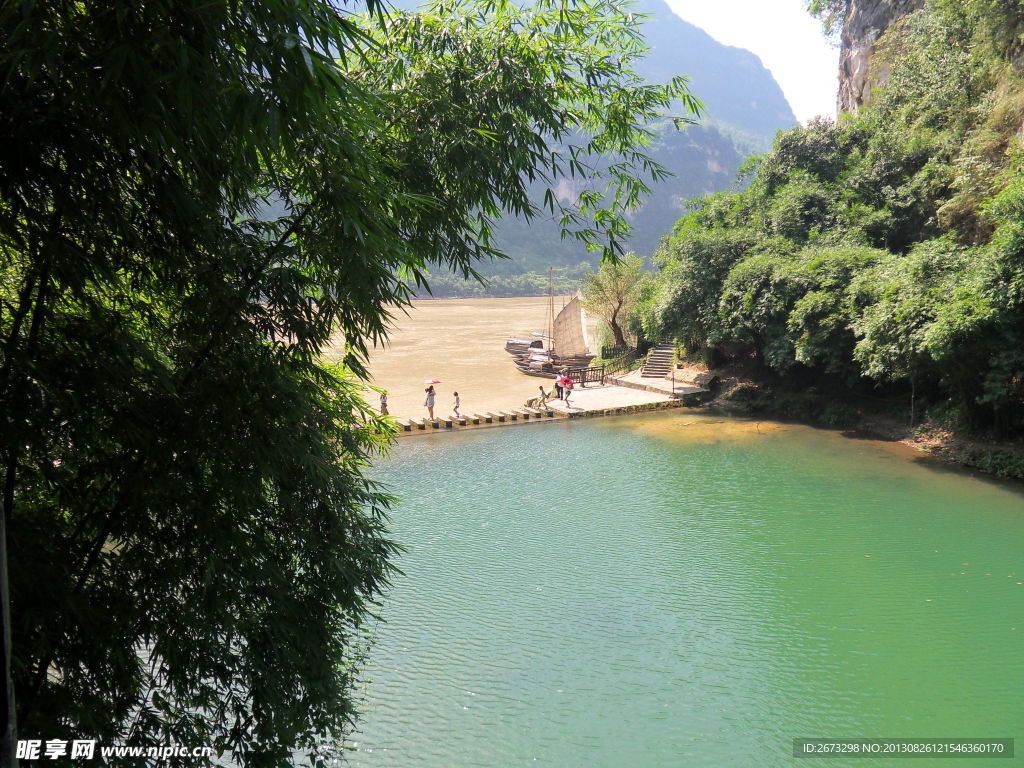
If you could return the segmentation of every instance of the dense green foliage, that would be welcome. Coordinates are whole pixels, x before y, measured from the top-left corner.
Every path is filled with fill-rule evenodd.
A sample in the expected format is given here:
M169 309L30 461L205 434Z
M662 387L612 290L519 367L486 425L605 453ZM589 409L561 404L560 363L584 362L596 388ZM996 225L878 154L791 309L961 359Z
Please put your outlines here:
M670 101L689 98L681 83L649 87L631 72L644 47L629 10L611 2L450 5L416 16L346 14L329 1L157 0L146 2L0 4L0 120L7 145L0 157L0 449L9 563L13 671L21 738L96 738L100 743L213 745L243 764L290 765L294 749L314 754L339 742L355 715L350 694L364 638L362 627L391 572L384 516L390 498L363 474L394 429L359 398L367 346L387 333L390 307L403 306L430 269L471 274L477 259L494 255L490 225L502 211L535 215L526 181L584 178L601 189L568 204L549 205L569 236L615 253L647 182L663 174L637 147ZM343 365L324 365L319 352L339 332L348 343ZM623 158L598 178L594 157Z
M661 272L640 313L650 334L674 334L689 347L716 355L747 351L776 374L799 374L802 381L829 376L854 388L907 390L933 409L973 427L993 426L1003 434L1024 426L1024 156L1018 133L1024 117L1024 83L1017 65L1016 33L1024 26L1024 8L1001 2L998 17L987 0L967 2L934 2L908 17L880 42L875 65L891 67L891 77L859 115L844 115L838 124L822 120L780 135L773 149L746 170L754 176L747 190L707 197L676 228L654 258Z

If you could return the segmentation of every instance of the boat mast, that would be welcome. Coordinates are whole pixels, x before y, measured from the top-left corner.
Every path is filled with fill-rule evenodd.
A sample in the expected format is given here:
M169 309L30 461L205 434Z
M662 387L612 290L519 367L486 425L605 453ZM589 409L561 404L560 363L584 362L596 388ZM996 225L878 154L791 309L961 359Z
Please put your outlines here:
M553 330L555 313L554 312L554 292L553 267L549 267L549 296L548 319L548 325L547 334L550 346L548 352L549 358L555 354Z

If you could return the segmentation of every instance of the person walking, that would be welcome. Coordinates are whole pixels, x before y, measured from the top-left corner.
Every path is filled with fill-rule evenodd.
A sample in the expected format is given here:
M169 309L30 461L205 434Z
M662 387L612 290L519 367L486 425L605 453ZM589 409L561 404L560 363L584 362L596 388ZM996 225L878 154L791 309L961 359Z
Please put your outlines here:
M433 421L435 417L434 418L435 391L433 385L431 385L425 390L426 396L424 406L427 408L430 420Z
M460 397L457 391L454 394L454 407L453 405L454 414L457 418L461 418L460 409Z
M574 381L570 377L566 376L562 379L562 383L564 392L564 401L567 407L569 406L569 399L574 387Z
M562 387L563 376L561 372L559 372L556 377L554 387L555 400L561 400L563 396L563 385Z
M543 385L539 386L539 399L538 403L540 407L545 408L547 407L547 395L545 392Z
M388 404L388 396L387 392L381 392L380 397L380 415L389 415Z

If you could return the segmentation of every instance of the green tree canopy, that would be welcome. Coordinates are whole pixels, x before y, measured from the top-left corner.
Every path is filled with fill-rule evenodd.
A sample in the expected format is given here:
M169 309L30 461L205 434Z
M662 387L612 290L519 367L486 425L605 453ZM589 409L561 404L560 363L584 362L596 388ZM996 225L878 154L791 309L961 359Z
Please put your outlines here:
M325 0L167 0L97 3L55 2L0 4L0 118L7 143L0 157L0 444L10 592L11 665L21 738L88 738L134 744L211 743L244 764L285 764L296 749L313 755L339 741L356 716L350 694L364 643L363 625L388 581L395 546L386 535L387 494L366 476L367 465L394 433L390 422L373 415L359 396L367 346L385 334L393 307L405 305L432 265L471 275L475 259L493 254L489 223L505 210L535 215L526 193L530 178L584 177L590 186L573 205L548 200L569 235L614 255L627 228L623 214L663 172L642 151L647 125L676 98L696 109L681 79L664 87L642 84L631 68L644 49L637 18L613 0L541 1L534 5L443 3L419 15L384 14L375 0L364 17ZM337 332L347 340L347 356L340 365L325 365L319 354Z
M838 36L849 11L850 0L807 0L807 10L813 15L821 20L827 36Z
M714 356L759 362L769 372L801 388L815 382L887 397L909 395L914 415L919 402L947 424L1010 435L1024 430L1024 301L1024 190L1019 129L1024 116L1024 79L1018 45L993 26L993 17L1015 30L1024 28L1024 7L1016 2L934 0L907 16L875 45L873 66L889 68L889 76L867 107L836 122L821 119L779 135L771 152L749 165L754 173L747 188L697 201L654 256L660 270L641 315L648 334L671 333L693 349L706 348ZM842 12L846 2L813 3L820 12Z

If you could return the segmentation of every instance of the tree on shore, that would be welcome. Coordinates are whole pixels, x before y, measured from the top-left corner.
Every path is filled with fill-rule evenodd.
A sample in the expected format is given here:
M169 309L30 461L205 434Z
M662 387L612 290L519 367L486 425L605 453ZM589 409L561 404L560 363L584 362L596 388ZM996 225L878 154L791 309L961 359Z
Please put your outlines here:
M7 143L0 157L0 443L4 531L3 660L8 705L16 695L18 738L94 738L105 744L209 744L245 765L288 765L297 749L317 761L349 731L356 714L351 694L366 641L365 625L393 573L385 513L393 500L365 472L394 434L390 422L372 413L360 395L368 346L385 336L393 309L407 304L433 265L471 276L475 260L495 255L490 223L504 212L538 215L529 197L529 180L583 179L584 191L573 204L546 199L567 235L617 254L628 227L623 216L664 172L643 153L647 124L677 99L696 109L681 78L664 87L642 83L630 68L644 50L637 17L613 0L543 1L522 10L504 2L443 4L419 15L385 14L376 0L347 12L329 0L173 0L81 2L0 5L0 123ZM345 359L334 365L320 359L329 338L340 333L347 341ZM15 719L8 710L3 762L10 762Z
M587 274L584 278L582 289L582 301L586 309L592 312L605 322L612 333L615 346L627 346L623 325L641 292L644 279L642 258L632 252L619 259L602 262L597 273Z

